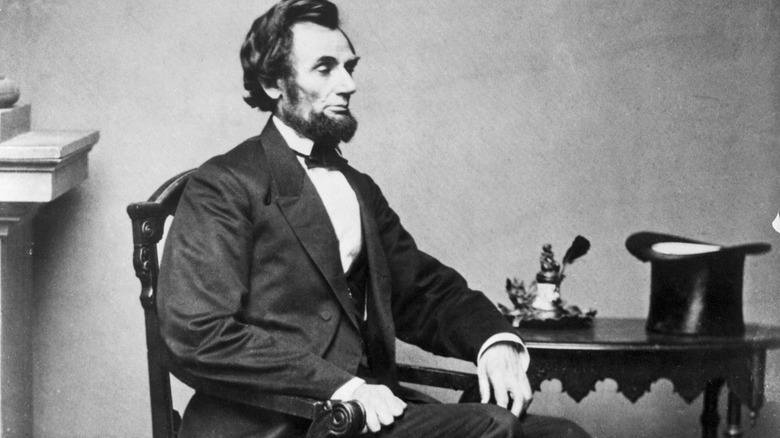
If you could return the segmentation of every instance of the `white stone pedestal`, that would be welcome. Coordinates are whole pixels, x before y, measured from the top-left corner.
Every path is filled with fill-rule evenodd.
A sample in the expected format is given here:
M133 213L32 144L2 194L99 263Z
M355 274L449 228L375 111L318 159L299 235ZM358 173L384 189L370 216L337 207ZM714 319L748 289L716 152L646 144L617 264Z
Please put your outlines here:
M38 208L77 186L87 178L88 153L99 138L98 131L30 131L30 104L0 110L0 429L3 437L31 437L33 433L32 402L33 365L32 324L34 294L33 281L33 241L32 220Z

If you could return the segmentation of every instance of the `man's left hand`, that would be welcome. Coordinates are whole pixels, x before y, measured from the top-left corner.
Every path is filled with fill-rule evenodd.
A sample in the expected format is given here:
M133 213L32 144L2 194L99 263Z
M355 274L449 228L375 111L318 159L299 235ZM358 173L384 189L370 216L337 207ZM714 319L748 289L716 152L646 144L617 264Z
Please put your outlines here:
M477 372L482 403L486 403L490 400L491 388L497 405L511 410L514 415L518 416L526 410L532 399L532 392L528 378L521 364L521 351L515 344L507 342L498 342L485 350L479 362Z

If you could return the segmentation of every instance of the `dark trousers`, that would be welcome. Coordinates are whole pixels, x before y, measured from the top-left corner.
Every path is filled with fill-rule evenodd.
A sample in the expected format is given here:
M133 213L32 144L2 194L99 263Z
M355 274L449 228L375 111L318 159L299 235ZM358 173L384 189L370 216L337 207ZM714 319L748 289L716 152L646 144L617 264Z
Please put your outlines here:
M528 415L520 421L509 411L496 405L473 403L464 404L409 404L402 417L396 419L394 424L383 429L373 436L385 438L418 437L457 438L556 438L560 437L583 438L590 436L575 423L560 418Z
M507 410L494 405L474 403L452 404L410 402L403 415L395 420L395 424L384 428L377 434L361 435L366 437L397 438L555 438L561 437L585 438L590 436L575 423L561 418L527 415L520 421ZM196 393L185 412L180 438L277 437L304 437L309 422L202 394Z

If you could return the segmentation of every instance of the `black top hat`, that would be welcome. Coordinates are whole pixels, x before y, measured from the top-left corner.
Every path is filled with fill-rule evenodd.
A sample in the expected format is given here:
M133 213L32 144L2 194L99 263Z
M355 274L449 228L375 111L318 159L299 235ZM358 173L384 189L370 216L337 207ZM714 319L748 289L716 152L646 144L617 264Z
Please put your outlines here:
M766 243L753 243L734 246L724 246L671 235L649 232L640 232L629 236L626 242L627 249L641 261L651 262L651 294L647 330L669 334L731 336L742 335L745 329L742 305L742 291L745 255L767 253L772 247Z

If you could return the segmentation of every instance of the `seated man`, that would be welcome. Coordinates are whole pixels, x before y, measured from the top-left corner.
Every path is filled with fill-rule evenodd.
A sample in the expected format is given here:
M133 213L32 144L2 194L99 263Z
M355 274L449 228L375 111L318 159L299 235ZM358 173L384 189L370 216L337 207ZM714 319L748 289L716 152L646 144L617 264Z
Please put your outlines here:
M357 399L366 409L367 428L382 437L421 437L587 436L578 426L565 420L521 415L533 397L525 371L530 360L516 332L482 293L470 290L462 277L419 249L372 180L347 164L337 145L350 140L358 126L348 107L356 88L352 75L358 61L354 48L340 27L336 6L325 0L284 0L255 21L240 51L248 104L273 114L261 134L206 162L188 181L167 239L159 285L161 328L174 364L174 374L196 390L184 414L180 437L297 436L305 433L307 422L250 406L254 394L279 393L322 399ZM430 404L426 398L400 386L396 377L394 344L396 337L434 353L477 362L482 404ZM498 405L486 403L492 396Z

